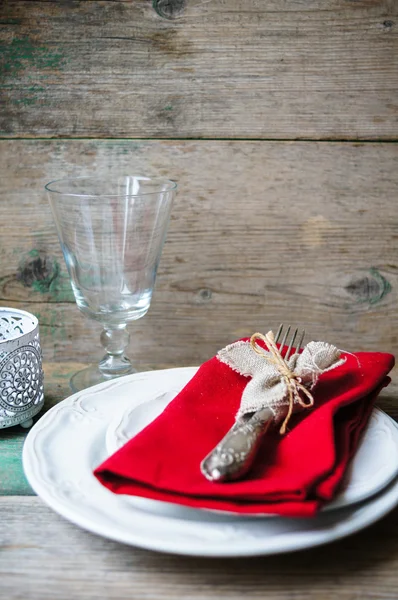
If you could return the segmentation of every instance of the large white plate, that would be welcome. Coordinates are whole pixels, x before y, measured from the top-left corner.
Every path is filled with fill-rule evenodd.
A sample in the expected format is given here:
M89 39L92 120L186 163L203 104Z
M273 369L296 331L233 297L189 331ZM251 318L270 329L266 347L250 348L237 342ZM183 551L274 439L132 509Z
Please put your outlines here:
M394 480L386 490L366 503L324 513L313 519L254 518L250 519L198 510L137 498L133 504L131 498L115 495L100 485L91 472L108 454L105 442L106 431L116 412L127 408L131 402L146 402L171 390L178 391L195 374L196 368L183 368L137 374L99 385L69 397L46 413L29 432L23 450L23 462L26 475L35 492L54 510L70 521L92 532L124 543L160 551L199 556L243 556L278 553L306 548L326 543L356 532L379 519L398 504L398 480ZM386 415L379 410L377 419L384 434L398 440L398 426Z

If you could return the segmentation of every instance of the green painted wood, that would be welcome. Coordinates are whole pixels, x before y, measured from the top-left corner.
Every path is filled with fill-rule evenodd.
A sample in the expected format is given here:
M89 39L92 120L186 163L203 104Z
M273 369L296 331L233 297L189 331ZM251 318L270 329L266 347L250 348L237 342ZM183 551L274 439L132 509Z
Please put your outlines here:
M27 434L20 426L11 428L0 430L0 496L6 496L19 495L24 496L35 495L27 481L23 471L22 462L22 452L23 444Z
M5 429L0 429L0 496L28 496L35 495L24 474L22 463L22 452L24 441L29 431L20 426L16 426ZM34 419L35 423L47 410L71 394L69 386L69 381L72 374L86 365L79 363L70 362L68 363L63 362L61 363L44 363L44 378L45 400L44 406L42 410Z
M0 93L4 102L0 117L0 134L4 137L95 137L309 139L397 139L398 38L397 33L398 3L393 0L282 0L141 0L115 1L111 0L67 1L15 0L0 2Z

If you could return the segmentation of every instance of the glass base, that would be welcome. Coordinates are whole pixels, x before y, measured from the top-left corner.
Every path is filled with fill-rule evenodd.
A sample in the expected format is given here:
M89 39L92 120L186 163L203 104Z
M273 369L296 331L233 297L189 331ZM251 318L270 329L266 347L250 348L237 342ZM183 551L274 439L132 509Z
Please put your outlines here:
M117 378L129 374L137 373L137 369L131 367L128 371L124 371L117 375L105 375L99 370L98 365L90 365L90 366L74 374L70 380L70 386L73 393L80 391L87 388L106 381L110 381Z

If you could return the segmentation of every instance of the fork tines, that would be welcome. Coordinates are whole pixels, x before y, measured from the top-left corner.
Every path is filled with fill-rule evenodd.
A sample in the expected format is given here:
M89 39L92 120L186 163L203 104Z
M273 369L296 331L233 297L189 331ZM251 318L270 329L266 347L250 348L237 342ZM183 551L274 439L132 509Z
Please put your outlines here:
M297 327L292 334L287 350L283 359L287 360L290 356L293 346L297 337L299 337L299 340L295 347L296 353L303 347L303 343L305 335L305 330L302 330L301 335L299 334L299 330ZM283 323L279 326L277 333L275 337L275 342L278 344L280 340L280 351L282 351L287 342L289 334L292 328L291 328L290 324L283 335L284 327L285 327Z

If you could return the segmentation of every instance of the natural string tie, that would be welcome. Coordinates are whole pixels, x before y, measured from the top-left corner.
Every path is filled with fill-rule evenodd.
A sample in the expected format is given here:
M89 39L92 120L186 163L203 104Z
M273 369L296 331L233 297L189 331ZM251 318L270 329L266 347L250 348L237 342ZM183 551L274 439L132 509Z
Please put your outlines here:
M314 399L312 395L308 390L301 382L301 378L290 369L288 364L282 356L281 352L276 345L273 332L269 331L265 336L260 333L253 334L250 339L250 344L254 351L276 367L279 371L281 379L285 381L289 395L289 402L288 411L280 429L280 435L285 434L287 425L292 415L295 403L298 403L301 407L306 409L311 408L314 404ZM256 340L261 340L267 345L269 353L266 353L260 346L256 344ZM307 403L300 395L300 391L308 398Z

